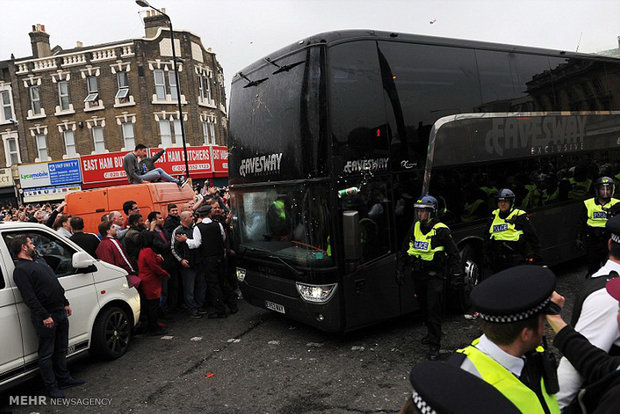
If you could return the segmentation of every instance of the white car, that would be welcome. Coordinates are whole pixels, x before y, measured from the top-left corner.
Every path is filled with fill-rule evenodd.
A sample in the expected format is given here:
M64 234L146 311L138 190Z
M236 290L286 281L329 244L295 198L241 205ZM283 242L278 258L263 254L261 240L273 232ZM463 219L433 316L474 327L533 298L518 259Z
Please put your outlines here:
M71 308L68 357L73 357L87 350L110 360L122 356L128 348L134 326L139 321L140 309L140 298L136 289L129 286L123 269L95 259L74 243L46 226L38 224L21 222L17 223L0 222L0 331L2 335L0 342L0 389L32 375L38 370L37 355L38 339L30 317L30 311L23 301L20 293L13 280L14 259L10 251L10 242L16 235L26 235L31 238L39 255L52 267L64 289Z

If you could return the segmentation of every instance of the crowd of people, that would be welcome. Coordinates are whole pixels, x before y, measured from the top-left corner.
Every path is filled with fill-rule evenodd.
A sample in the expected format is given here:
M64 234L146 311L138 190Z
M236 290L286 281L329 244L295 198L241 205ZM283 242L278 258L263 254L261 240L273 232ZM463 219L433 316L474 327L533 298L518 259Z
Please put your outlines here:
M54 205L50 203L0 207L0 219L7 221L37 222L47 225L74 242L94 257L127 270L129 283L139 290L142 301L142 320L138 328L149 334L156 335L166 334L166 321L171 313L184 310L193 318L224 318L239 311L236 303L239 295L236 280L228 270L228 259L232 253L230 246L231 219L228 189L206 185L194 188L195 196L183 210L175 204L168 204L166 217L159 211L153 211L143 217L137 202L128 199L122 206L122 211L113 211L102 215L97 234L84 232L84 219L64 213L65 202Z

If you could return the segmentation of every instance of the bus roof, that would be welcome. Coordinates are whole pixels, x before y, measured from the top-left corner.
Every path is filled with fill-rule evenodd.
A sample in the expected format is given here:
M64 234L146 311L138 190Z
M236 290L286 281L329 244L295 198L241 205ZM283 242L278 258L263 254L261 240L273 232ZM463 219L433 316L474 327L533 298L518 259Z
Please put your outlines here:
M302 49L320 44L331 45L360 40L381 40L405 42L430 45L460 47L499 51L506 51L569 58L584 58L597 60L619 62L619 58L594 54L590 54L506 44L459 39L430 36L383 31L355 29L357 30L343 30L326 32L313 35L275 51L241 70L240 73L248 74L261 67L269 64L267 60L274 61L284 56ZM242 78L236 73L232 81L233 83Z

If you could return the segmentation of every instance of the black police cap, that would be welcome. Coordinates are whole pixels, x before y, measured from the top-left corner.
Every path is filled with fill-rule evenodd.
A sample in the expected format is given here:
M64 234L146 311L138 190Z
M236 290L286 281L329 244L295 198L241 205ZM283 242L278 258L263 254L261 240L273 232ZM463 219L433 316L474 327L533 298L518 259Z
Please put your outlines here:
M454 414L512 414L520 413L516 406L493 386L477 377L455 366L445 362L421 362L412 368L409 378L413 388L413 403L421 413Z
M499 323L512 323L527 319L539 313L557 313L557 309L550 300L552 294L555 289L556 278L552 271L547 268L531 265L523 265L510 268L495 274L482 282L473 289L470 296L474 308L483 320Z
M620 243L620 215L614 215L613 217L608 219L605 226L606 230L610 233L611 240L616 243Z
M211 206L207 205L206 206L202 206L196 211L199 216L204 216L208 215L211 211Z

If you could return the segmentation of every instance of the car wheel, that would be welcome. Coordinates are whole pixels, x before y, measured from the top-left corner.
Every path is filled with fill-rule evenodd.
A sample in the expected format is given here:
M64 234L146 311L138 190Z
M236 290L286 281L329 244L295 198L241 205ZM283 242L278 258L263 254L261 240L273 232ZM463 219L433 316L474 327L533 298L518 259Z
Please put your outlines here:
M127 351L131 336L131 325L129 317L127 313L124 309L117 307L111 307L105 309L97 318L93 328L91 348L95 355L107 359L115 359L121 356Z

